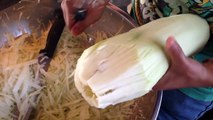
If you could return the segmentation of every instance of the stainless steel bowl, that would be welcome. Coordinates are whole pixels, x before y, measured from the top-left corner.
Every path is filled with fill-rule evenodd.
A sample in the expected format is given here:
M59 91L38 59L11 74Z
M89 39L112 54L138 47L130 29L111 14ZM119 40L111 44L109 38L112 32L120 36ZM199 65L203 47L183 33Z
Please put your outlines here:
M54 9L60 6L58 2L55 0L44 0L39 3L36 1L26 1L20 2L14 5L0 11L0 45L4 45L7 41L4 35L6 33L11 33L14 37L18 37L22 35L23 33L27 33L31 34L33 30L34 31L39 35L41 33L42 29L45 29L48 25L49 21L51 21L53 17L53 13ZM105 11L104 14L100 20L94 24L89 27L86 31L87 34L92 36L96 31L102 31L106 33L110 36L114 36L114 35L126 32L133 28L137 26L134 22L132 18L124 12L115 6L111 4L110 4ZM162 96L162 92L150 92L150 93L141 98L137 99L138 103L137 103L139 107L137 109L144 109L143 111L146 111L147 108L143 106L145 105L148 106L149 111L150 112L145 115L147 120L154 120L157 118L161 102ZM130 118L135 119L135 116ZM137 116L137 113L134 114Z

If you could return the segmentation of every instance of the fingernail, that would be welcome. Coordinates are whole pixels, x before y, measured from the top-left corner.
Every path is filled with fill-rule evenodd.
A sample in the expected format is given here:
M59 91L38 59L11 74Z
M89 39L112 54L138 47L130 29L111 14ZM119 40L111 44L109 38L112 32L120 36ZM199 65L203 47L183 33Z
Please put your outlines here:
M174 48L171 46L174 46L176 42L174 36L169 36L166 42L167 42L166 45L166 47L170 49L170 48Z
M169 56L170 54L172 58L175 62L175 60L181 61L184 61L185 60L185 56L181 48L177 42L176 41L174 37L172 36L170 36L167 40L167 44L166 48L167 46L167 50L169 54Z
M174 36L169 36L167 40L169 45L172 45L175 41L175 40Z
M169 36L171 37L168 37L167 41L166 48L169 54L173 56L175 53L176 57L181 51L181 49L179 47L177 42L176 42L174 37L173 36Z

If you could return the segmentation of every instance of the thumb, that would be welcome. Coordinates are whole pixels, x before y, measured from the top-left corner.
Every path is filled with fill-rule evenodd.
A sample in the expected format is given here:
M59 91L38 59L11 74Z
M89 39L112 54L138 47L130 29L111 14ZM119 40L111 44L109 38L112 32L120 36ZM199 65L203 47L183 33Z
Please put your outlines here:
M75 36L76 36L83 32L84 30L85 28L86 30L86 26L84 24L84 20L83 22L81 21L79 22L77 22L73 27L71 30L72 34Z
M166 53L167 53L173 64L174 63L181 64L185 63L186 58L181 48L177 42L176 41L174 37L172 36L171 36L167 39L166 43L166 47L165 50L166 48Z

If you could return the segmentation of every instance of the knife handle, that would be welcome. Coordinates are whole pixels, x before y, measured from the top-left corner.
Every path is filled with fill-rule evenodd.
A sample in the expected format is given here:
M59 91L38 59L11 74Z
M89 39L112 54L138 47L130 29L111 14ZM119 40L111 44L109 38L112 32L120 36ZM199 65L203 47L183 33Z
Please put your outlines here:
M52 58L54 54L54 52L56 48L61 35L65 26L65 22L63 16L62 10L60 9L56 9L54 13L55 13L54 16L54 20L49 32L47 38L47 40L45 48L40 51L40 53L44 53L44 55L49 56L47 57Z
M63 16L63 12L62 9L58 8L60 9L56 9L54 13L55 13L54 16L55 20L54 20L47 37L47 40L45 48L39 51L41 52L38 53L44 53L44 55L50 57L48 58L52 58L54 54L55 48L56 50L57 45L62 33L65 26L65 21ZM87 10L83 9L77 9L75 15L74 19L76 23L78 21L84 20L87 14Z

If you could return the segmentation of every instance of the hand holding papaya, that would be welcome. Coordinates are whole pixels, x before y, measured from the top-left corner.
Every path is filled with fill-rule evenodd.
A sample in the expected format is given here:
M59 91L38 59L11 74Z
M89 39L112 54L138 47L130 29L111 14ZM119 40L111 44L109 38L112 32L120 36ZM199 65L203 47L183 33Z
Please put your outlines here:
M208 87L213 86L213 59L210 59L206 61L202 64L192 59L185 56L182 50L178 44L173 37L169 37L167 40L166 47L166 51L169 56L171 61L170 66L170 67L165 75L159 81L153 88L153 90L164 90L181 88L196 87Z

